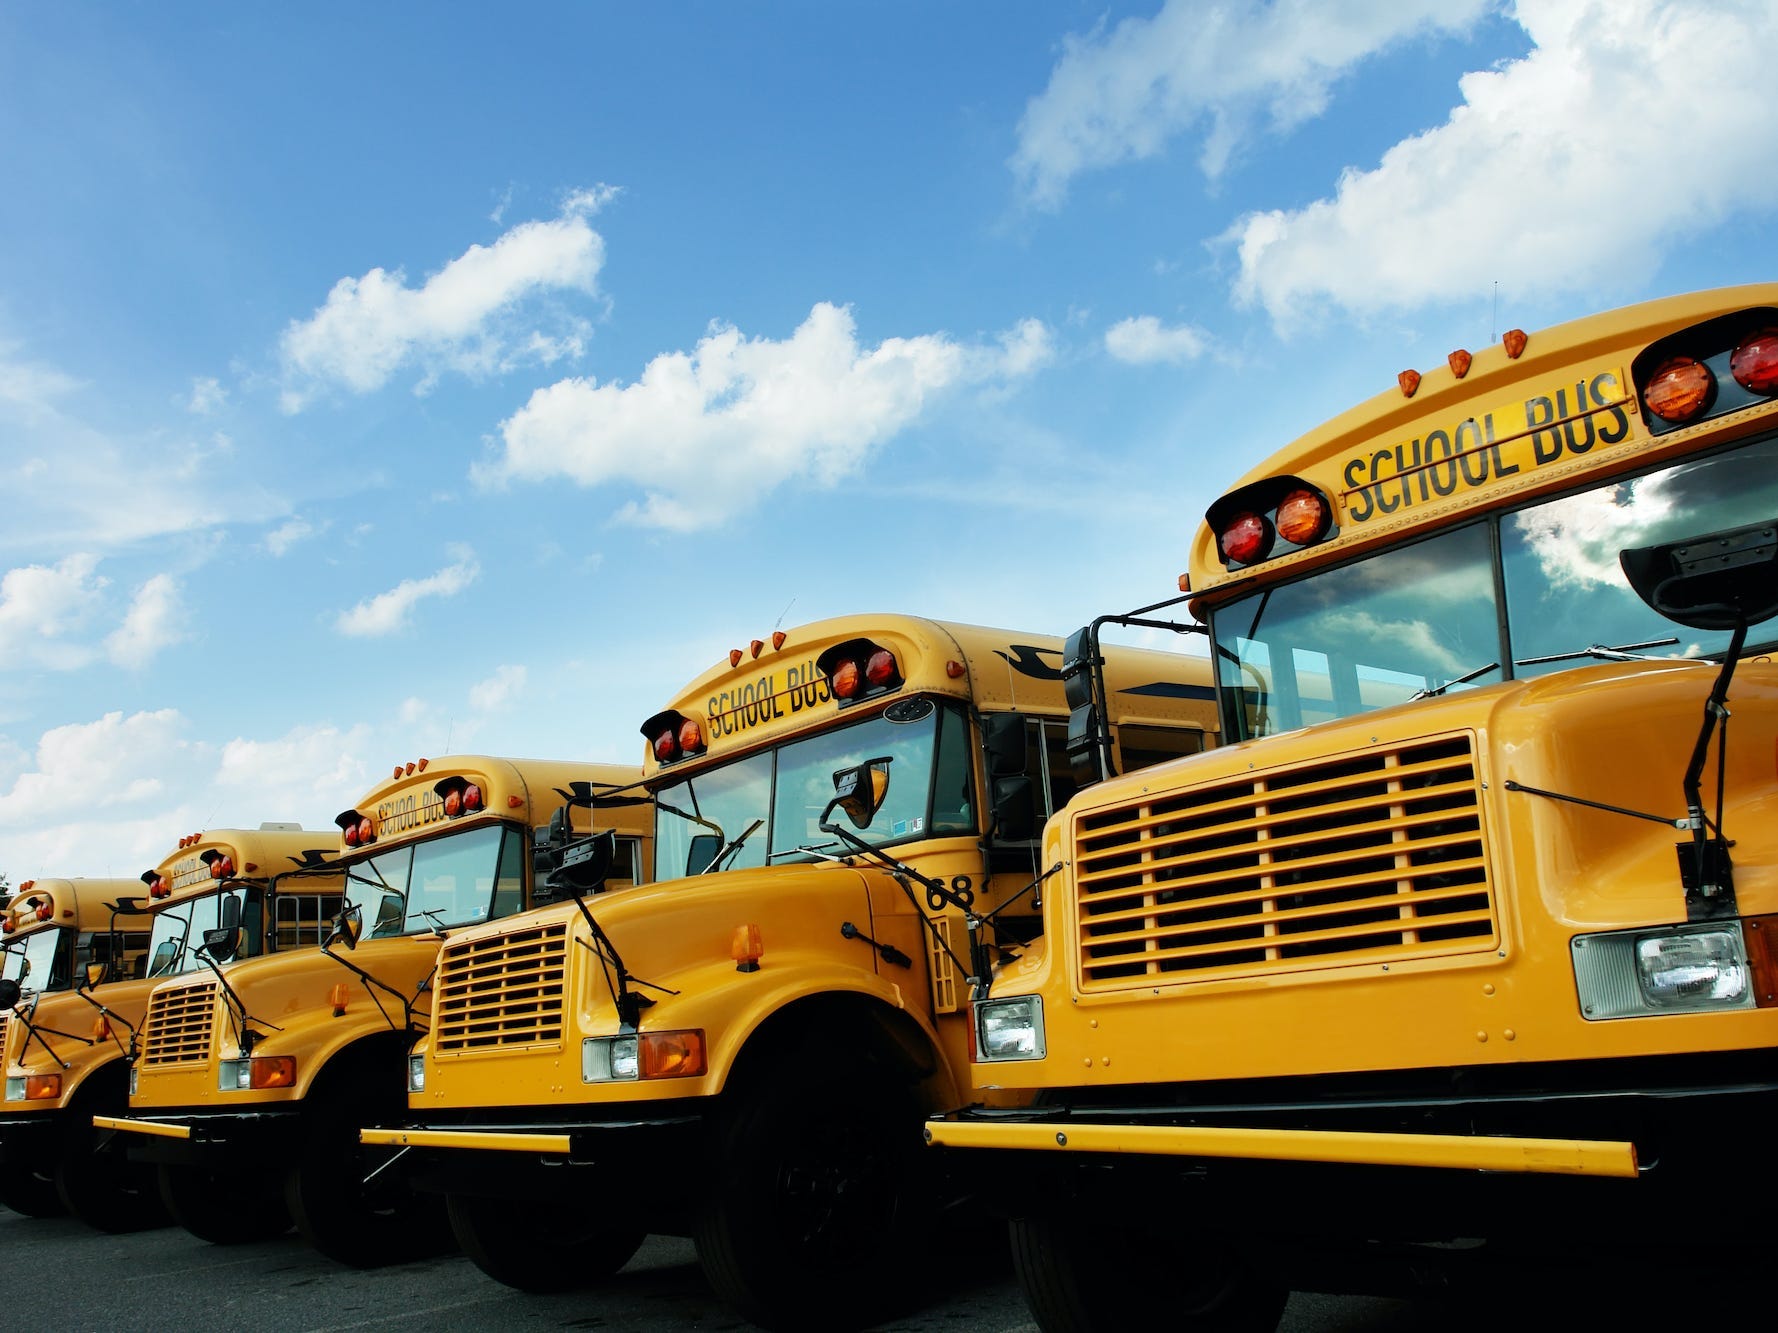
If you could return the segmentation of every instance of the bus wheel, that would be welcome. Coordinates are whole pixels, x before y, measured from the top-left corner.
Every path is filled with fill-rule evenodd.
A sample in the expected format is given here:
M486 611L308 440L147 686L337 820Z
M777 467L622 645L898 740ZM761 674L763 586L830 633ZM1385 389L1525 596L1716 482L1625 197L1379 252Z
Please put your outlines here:
M922 1185L918 1114L901 1086L866 1069L839 1074L817 1091L782 1066L737 1088L717 1127L715 1179L698 1212L694 1237L701 1266L718 1295L747 1319L773 1329L834 1329L872 1323L897 1299L907 1299L909 1277L920 1265L903 1262L905 1245L920 1225L914 1212L931 1194Z
M42 1218L62 1215L65 1210L52 1175L44 1174L29 1167L22 1166L0 1171L0 1203L15 1212L28 1216Z
M292 1222L281 1194L257 1178L242 1179L242 1173L163 1165L158 1168L159 1193L175 1223L201 1239L217 1245L243 1244L274 1238L289 1230Z
M152 1169L127 1160L123 1147L114 1137L103 1143L91 1125L88 1109L86 1127L69 1126L55 1170L55 1189L67 1211L86 1225L108 1233L123 1233L166 1225L169 1215L156 1189Z
M370 1167L358 1141L360 1126L388 1121L387 1109L361 1106L359 1098L342 1094L338 1082L333 1092L311 1093L305 1112L304 1136L285 1182L285 1199L297 1229L312 1247L330 1259L358 1268L373 1268L411 1261L447 1251L452 1243L442 1201L436 1196L413 1193L397 1178L365 1184Z
M1105 1333L1134 1328L1166 1328L1181 1333L1270 1333L1278 1327L1289 1290L1255 1273L1224 1245L1204 1236L1178 1234L1163 1227L1139 1228L1106 1223L1103 1219L1031 1217L1011 1223L1012 1258L1031 1312L1042 1333Z
M598 1205L582 1200L514 1200L453 1195L448 1198L449 1220L461 1249L485 1274L510 1287L533 1293L551 1293L592 1286L620 1271L642 1245L646 1232L596 1217Z

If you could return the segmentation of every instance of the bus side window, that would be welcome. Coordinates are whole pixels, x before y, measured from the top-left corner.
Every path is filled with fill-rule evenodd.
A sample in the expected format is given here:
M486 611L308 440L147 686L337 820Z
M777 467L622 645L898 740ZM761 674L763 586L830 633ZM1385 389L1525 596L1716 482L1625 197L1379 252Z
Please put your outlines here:
M1121 772L1129 772L1180 757L1201 752L1205 747L1203 730L1191 727L1172 727L1126 724L1116 728Z
M280 950L321 944L331 922L341 909L343 899L336 895L296 894L279 894L275 900L275 948Z
M1027 771L1036 787L1045 794L1047 804L1041 814L1045 817L1064 807L1078 789L1066 749L1067 731L1066 722L1034 720L1032 724L1032 742Z
M615 848L612 866L603 886L606 890L632 886L637 880L637 868L640 858L640 839L619 837L615 841Z

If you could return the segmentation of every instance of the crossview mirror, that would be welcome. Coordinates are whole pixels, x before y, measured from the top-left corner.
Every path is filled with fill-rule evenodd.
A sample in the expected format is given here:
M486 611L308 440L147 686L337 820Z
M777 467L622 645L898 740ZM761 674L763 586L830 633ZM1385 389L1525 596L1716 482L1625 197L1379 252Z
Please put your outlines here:
M690 840L685 871L686 877L694 877L705 873L721 850L722 839L713 834L696 834Z
M106 964L102 962L96 962L87 964L85 972L85 983L88 988L94 987L103 983L108 969Z
M238 927L220 926L203 933L201 950L216 963L226 963L236 956L239 951L241 942L241 932Z
M348 950L354 950L362 934L362 911L360 905L352 904L336 917L323 943L323 949L342 942Z
M0 979L0 1009L12 1009L18 1002L22 993L22 988L19 980L11 978Z
M835 808L842 810L857 829L868 829L881 807L889 791L891 755L868 760L854 767L837 771L833 774L834 796L822 813L820 824L825 825Z
M1619 551L1620 565L1633 590L1652 610L1685 627L1706 630L1731 630L1738 624L1756 625L1778 613L1778 520L1695 536L1660 545Z
M614 830L607 830L569 844L562 849L560 861L550 877L551 885L579 895L596 891L607 878L616 859L616 836Z

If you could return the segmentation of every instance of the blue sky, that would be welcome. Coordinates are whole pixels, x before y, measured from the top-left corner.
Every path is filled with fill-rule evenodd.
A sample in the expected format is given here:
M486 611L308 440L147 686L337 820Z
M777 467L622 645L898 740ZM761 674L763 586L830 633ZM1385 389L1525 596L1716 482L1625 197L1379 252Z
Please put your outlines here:
M1772 277L1778 155L1759 128L1778 16L1766 0L1279 0L631 6L32 4L0 3L0 874L135 874L195 829L295 819L320 828L395 763L454 750L633 762L641 720L735 645L820 616L885 609L1053 632L1170 594L1195 524L1217 491L1295 435L1459 347L1656 295Z

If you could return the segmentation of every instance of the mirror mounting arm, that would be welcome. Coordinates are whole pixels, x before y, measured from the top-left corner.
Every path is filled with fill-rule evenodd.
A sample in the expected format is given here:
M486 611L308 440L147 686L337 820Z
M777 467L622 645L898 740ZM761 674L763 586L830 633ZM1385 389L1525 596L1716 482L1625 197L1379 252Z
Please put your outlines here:
M334 952L329 944L325 943L320 947L323 954L358 977L365 983L367 991L392 1030L404 1031L417 1036L423 1031L414 1022L414 1005L419 994L424 992L434 973L430 972L421 982L415 996L409 997L346 958ZM378 988L393 997L403 1006L403 1020L399 1028L387 1009L374 993Z

